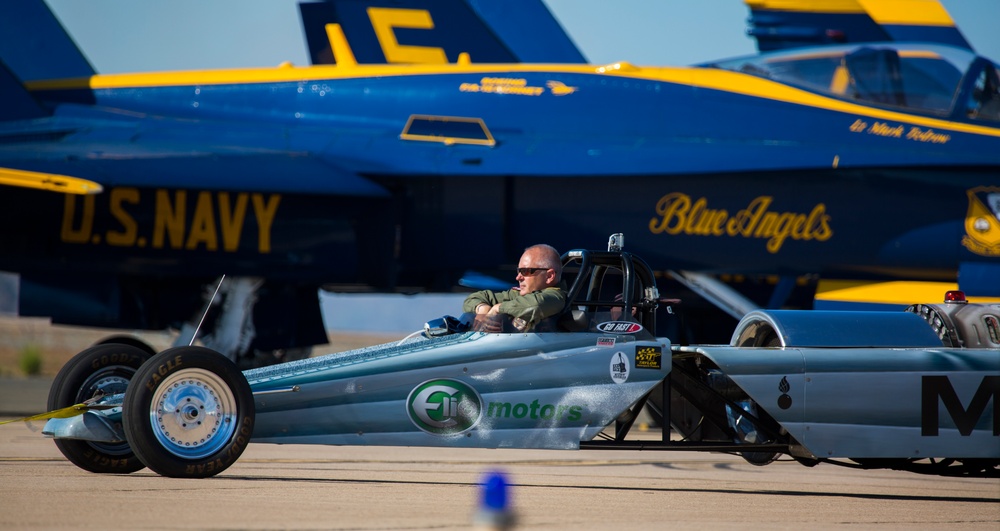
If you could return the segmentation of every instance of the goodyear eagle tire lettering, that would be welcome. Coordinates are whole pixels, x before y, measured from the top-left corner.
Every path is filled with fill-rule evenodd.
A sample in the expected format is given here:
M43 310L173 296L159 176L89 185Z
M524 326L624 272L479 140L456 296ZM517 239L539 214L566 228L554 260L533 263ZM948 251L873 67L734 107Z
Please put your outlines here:
M47 400L47 410L52 411L81 403L99 394L110 395L123 393L139 368L152 356L149 352L132 345L110 343L95 346L80 352L64 365L54 380ZM67 459L78 467L91 472L125 474L141 470L145 466L134 453L127 442L117 443L108 443L66 439L55 439L56 446Z
M255 420L255 407L252 393L246 378L233 362L215 351L202 347L177 347L160 352L141 367L125 395L123 416L125 434L136 455L149 468L162 476L184 478L202 478L214 476L230 467L244 451L252 436Z

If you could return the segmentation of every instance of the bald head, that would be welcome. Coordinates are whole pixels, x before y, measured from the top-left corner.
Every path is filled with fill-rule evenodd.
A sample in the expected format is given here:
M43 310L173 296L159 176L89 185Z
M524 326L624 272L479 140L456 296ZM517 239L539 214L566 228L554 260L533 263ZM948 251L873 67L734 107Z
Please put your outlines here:
M561 256L555 248L546 244L536 244L525 249L524 254L526 255L530 254L534 258L534 263L533 267L543 267L552 269L556 272L555 281L556 284L561 278Z
M558 285L561 279L561 262L559 253L549 245L539 244L527 248L522 255L518 265L519 272L516 277L520 294L525 295Z

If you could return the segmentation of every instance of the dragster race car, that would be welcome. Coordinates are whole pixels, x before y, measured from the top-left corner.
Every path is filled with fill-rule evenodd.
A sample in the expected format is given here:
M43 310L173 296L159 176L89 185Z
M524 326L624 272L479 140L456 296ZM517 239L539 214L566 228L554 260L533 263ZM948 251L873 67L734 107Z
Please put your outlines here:
M667 338L654 336L657 309L662 303L651 268L640 258L621 249L621 235L614 235L607 251L573 250L563 255L564 277L571 284L564 313L527 331L501 326L499 333L480 330L468 317L437 319L400 341L240 372L227 357L201 346L174 347L154 355L124 344L97 345L78 354L56 375L48 400L49 416L43 431L72 463L94 473L127 473L147 467L163 476L197 478L213 476L232 466L250 442L272 443L502 448L676 450L736 453L761 466L784 454L809 467L823 462L860 468L888 468L943 475L1000 478L1000 305L970 304L956 291L942 304L917 304L902 312L752 311L739 322L729 345L673 346ZM660 429L646 432L631 429L642 407L647 407Z

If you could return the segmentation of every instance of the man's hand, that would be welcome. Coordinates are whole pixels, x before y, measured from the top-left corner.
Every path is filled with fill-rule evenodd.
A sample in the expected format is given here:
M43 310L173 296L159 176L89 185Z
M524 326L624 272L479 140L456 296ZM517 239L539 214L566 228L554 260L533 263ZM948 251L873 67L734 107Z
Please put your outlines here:
M475 309L476 316L473 329L477 331L488 332L500 332L502 328L502 317L499 310L501 304L491 305L484 303L480 303Z
M477 332L498 333L502 331L502 317L498 315L490 315L485 313L483 314L478 314L474 320L472 329Z

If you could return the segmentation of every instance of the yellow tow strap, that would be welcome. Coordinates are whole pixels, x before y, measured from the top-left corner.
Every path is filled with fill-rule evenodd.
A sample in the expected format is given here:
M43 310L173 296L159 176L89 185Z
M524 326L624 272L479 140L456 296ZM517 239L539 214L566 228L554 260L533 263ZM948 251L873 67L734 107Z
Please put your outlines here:
M96 410L109 409L117 406L95 406L84 402L60 409L32 416L16 419L0 421L0 425L17 422L26 422L40 420L44 420L56 418L68 418L80 415L90 410Z

